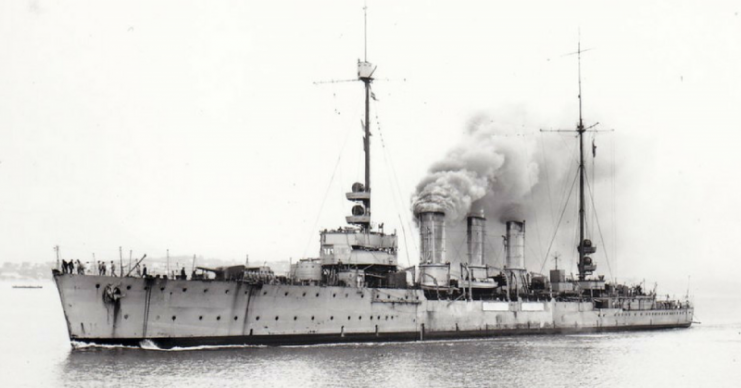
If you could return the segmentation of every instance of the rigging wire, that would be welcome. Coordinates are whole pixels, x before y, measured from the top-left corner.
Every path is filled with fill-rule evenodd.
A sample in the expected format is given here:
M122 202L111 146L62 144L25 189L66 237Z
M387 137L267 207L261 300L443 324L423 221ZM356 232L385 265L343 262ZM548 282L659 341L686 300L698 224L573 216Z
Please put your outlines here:
M399 219L405 248L407 266L411 266L411 260L409 255L409 251L406 233L406 229L402 220L400 208L402 203L401 194L399 186L395 167L389 151L386 146L381 129L380 121L378 115L380 105L377 99L373 98L376 102L375 107L375 114L377 129L382 147L384 157L384 161L391 173L388 177L391 188L392 198L397 211L397 215ZM396 192L394 189L394 182L396 185ZM416 248L416 242L415 244L415 250Z
M567 200L561 213L552 238L547 251L539 272L542 273L546 263L549 254L553 244L557 235L557 231L558 227L563 219L564 214L569 205ZM575 175L571 185L571 189L569 191L568 197L570 198L578 176L578 173Z
M563 184L563 188L562 188L558 203L567 203L570 197L570 194L567 195L567 189L569 188L568 181L564 180ZM577 156L577 151L576 147L570 147L572 153L572 157L576 163L577 167L579 163ZM565 141L564 142L564 144L568 144ZM554 230L555 233L555 230L557 227ZM562 140L563 142L563 137ZM577 172L578 174L578 169Z
M592 178L592 182L595 182L596 164L596 148L595 144L597 133L592 131L591 135L592 145L592 167L591 172ZM593 230L596 220L596 207L593 207L592 212L592 228ZM594 231L590 230L590 236L593 235Z
M543 254L543 246L542 241L539 224L539 218L537 214L533 214L533 216L535 223L537 239L539 252L535 252L534 258ZM532 190L533 184L531 175L528 171L527 176L529 186L531 189L527 196L530 203L532 209L535 209L534 202L534 195ZM526 154L525 144L522 142L523 154ZM530 251L535 251L531 246Z
M616 268L615 273L615 279L618 275L618 266L619 264L617 254L618 250L617 249L618 242L617 237L617 219L616 187L615 182L616 178L615 173L615 159L616 145L617 141L614 137L613 140L611 150L612 159L611 170L612 211L612 215L613 247L613 258L615 261Z
M346 136L340 151L336 162L329 182L322 201L314 224L311 230L313 231L317 229L318 223L331 188L333 183L345 150L347 144L350 136L351 131L347 130ZM314 236L314 232L311 232L304 251L303 256L306 257L308 249Z
M603 247L607 247L606 246L605 241L602 232L598 217L597 216L596 208L594 202L594 196L587 178L586 184L590 197L593 211L596 221L597 226ZM607 249L605 248L605 258L607 263L611 278L614 278L612 272L610 262L607 253Z
M555 230L555 217L553 204L549 170L548 165L545 160L545 148L543 138L543 134L542 132L540 138L541 152L541 160L545 170L546 180L548 195L550 214L551 227Z
M578 222L573 224L573 229L572 246L578 246L580 243L580 232ZM578 213L579 215L578 207L579 209L578 202L578 196L574 196L575 206L575 215L576 215L575 219L578 219ZM573 269L575 265L574 260L575 255L570 255L569 264L569 268ZM577 274L578 272L578 262L577 265ZM576 257L579 258L578 254Z
M504 245L500 244L498 249L494 249L494 248L491 243L491 241L487 239L485 244L489 247L491 252L496 252L494 258L494 264L499 264L501 265L497 268L503 268L504 264L504 257L503 253L504 249Z

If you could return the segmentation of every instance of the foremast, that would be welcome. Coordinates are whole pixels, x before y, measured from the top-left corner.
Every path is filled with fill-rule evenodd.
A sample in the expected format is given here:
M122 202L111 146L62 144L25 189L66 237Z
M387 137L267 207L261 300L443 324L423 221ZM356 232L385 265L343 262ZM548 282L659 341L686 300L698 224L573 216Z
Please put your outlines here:
M376 67L367 60L367 12L364 7L364 34L365 44L363 61L358 60L357 77L364 84L365 100L365 117L363 122L364 138L363 136L364 160L364 185L358 182L352 185L352 192L346 194L347 199L355 203L352 209L352 215L347 217L346 220L349 224L358 225L365 231L369 231L371 226L371 178L370 117L370 113L371 85Z
M373 95L371 87L376 66L368 61L366 43L364 58L357 63L357 79L363 83L365 98L364 105L365 109L363 122L363 147L365 155L364 183L358 182L354 183L350 192L345 197L354 204L351 211L351 215L346 217L346 221L352 227L343 227L333 230L325 230L320 233L320 254L323 282L328 285L341 285L359 287L404 286L406 282L406 275L396 277L398 244L396 233L386 234L382 224L374 230L371 221L371 157L370 106ZM367 11L365 15L364 29L367 33Z

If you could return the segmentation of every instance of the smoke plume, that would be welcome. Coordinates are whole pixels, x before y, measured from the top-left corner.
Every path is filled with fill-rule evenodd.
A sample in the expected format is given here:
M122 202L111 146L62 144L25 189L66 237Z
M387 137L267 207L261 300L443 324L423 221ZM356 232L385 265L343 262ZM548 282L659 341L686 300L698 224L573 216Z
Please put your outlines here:
M497 124L488 116L481 115L471 121L461 141L449 151L445 157L431 166L428 174L418 184L412 199L412 209L415 215L425 211L444 211L448 220L455 222L462 220L469 213L485 212L487 218L501 221L524 218L523 206L525 198L539 181L539 167L536 161L536 143L535 138Z

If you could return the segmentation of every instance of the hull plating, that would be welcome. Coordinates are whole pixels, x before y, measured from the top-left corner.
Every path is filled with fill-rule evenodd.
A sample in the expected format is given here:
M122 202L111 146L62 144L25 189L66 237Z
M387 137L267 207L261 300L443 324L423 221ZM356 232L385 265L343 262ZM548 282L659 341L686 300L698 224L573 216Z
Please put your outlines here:
M693 309L627 311L620 309L594 309L592 303L548 301L511 302L427 300L421 290L407 289L359 289L355 288L285 285L254 286L236 282L124 278L97 276L56 275L55 279L63 306L70 339L78 341L111 344L137 345L143 340L151 340L161 347L213 345L270 345L413 340L489 337L503 335L577 333L690 327ZM111 297L115 289L119 293Z

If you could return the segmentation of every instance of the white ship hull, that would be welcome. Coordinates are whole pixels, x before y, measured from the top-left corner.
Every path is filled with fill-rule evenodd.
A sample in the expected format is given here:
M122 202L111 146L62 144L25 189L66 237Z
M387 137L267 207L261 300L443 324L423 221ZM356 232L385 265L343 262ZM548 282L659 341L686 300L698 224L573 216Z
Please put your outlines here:
M428 300L420 289L357 288L290 285L269 285L255 286L240 282L197 280L173 280L54 274L63 306L70 339L83 342L138 345L142 340L150 340L162 347L234 344L302 344L344 342L418 340L445 338L467 338L522 334L581 333L604 331L638 330L689 327L693 317L693 308L625 310L621 308L595 309L592 302L544 301L520 302ZM117 287L121 295L114 300L105 295Z

